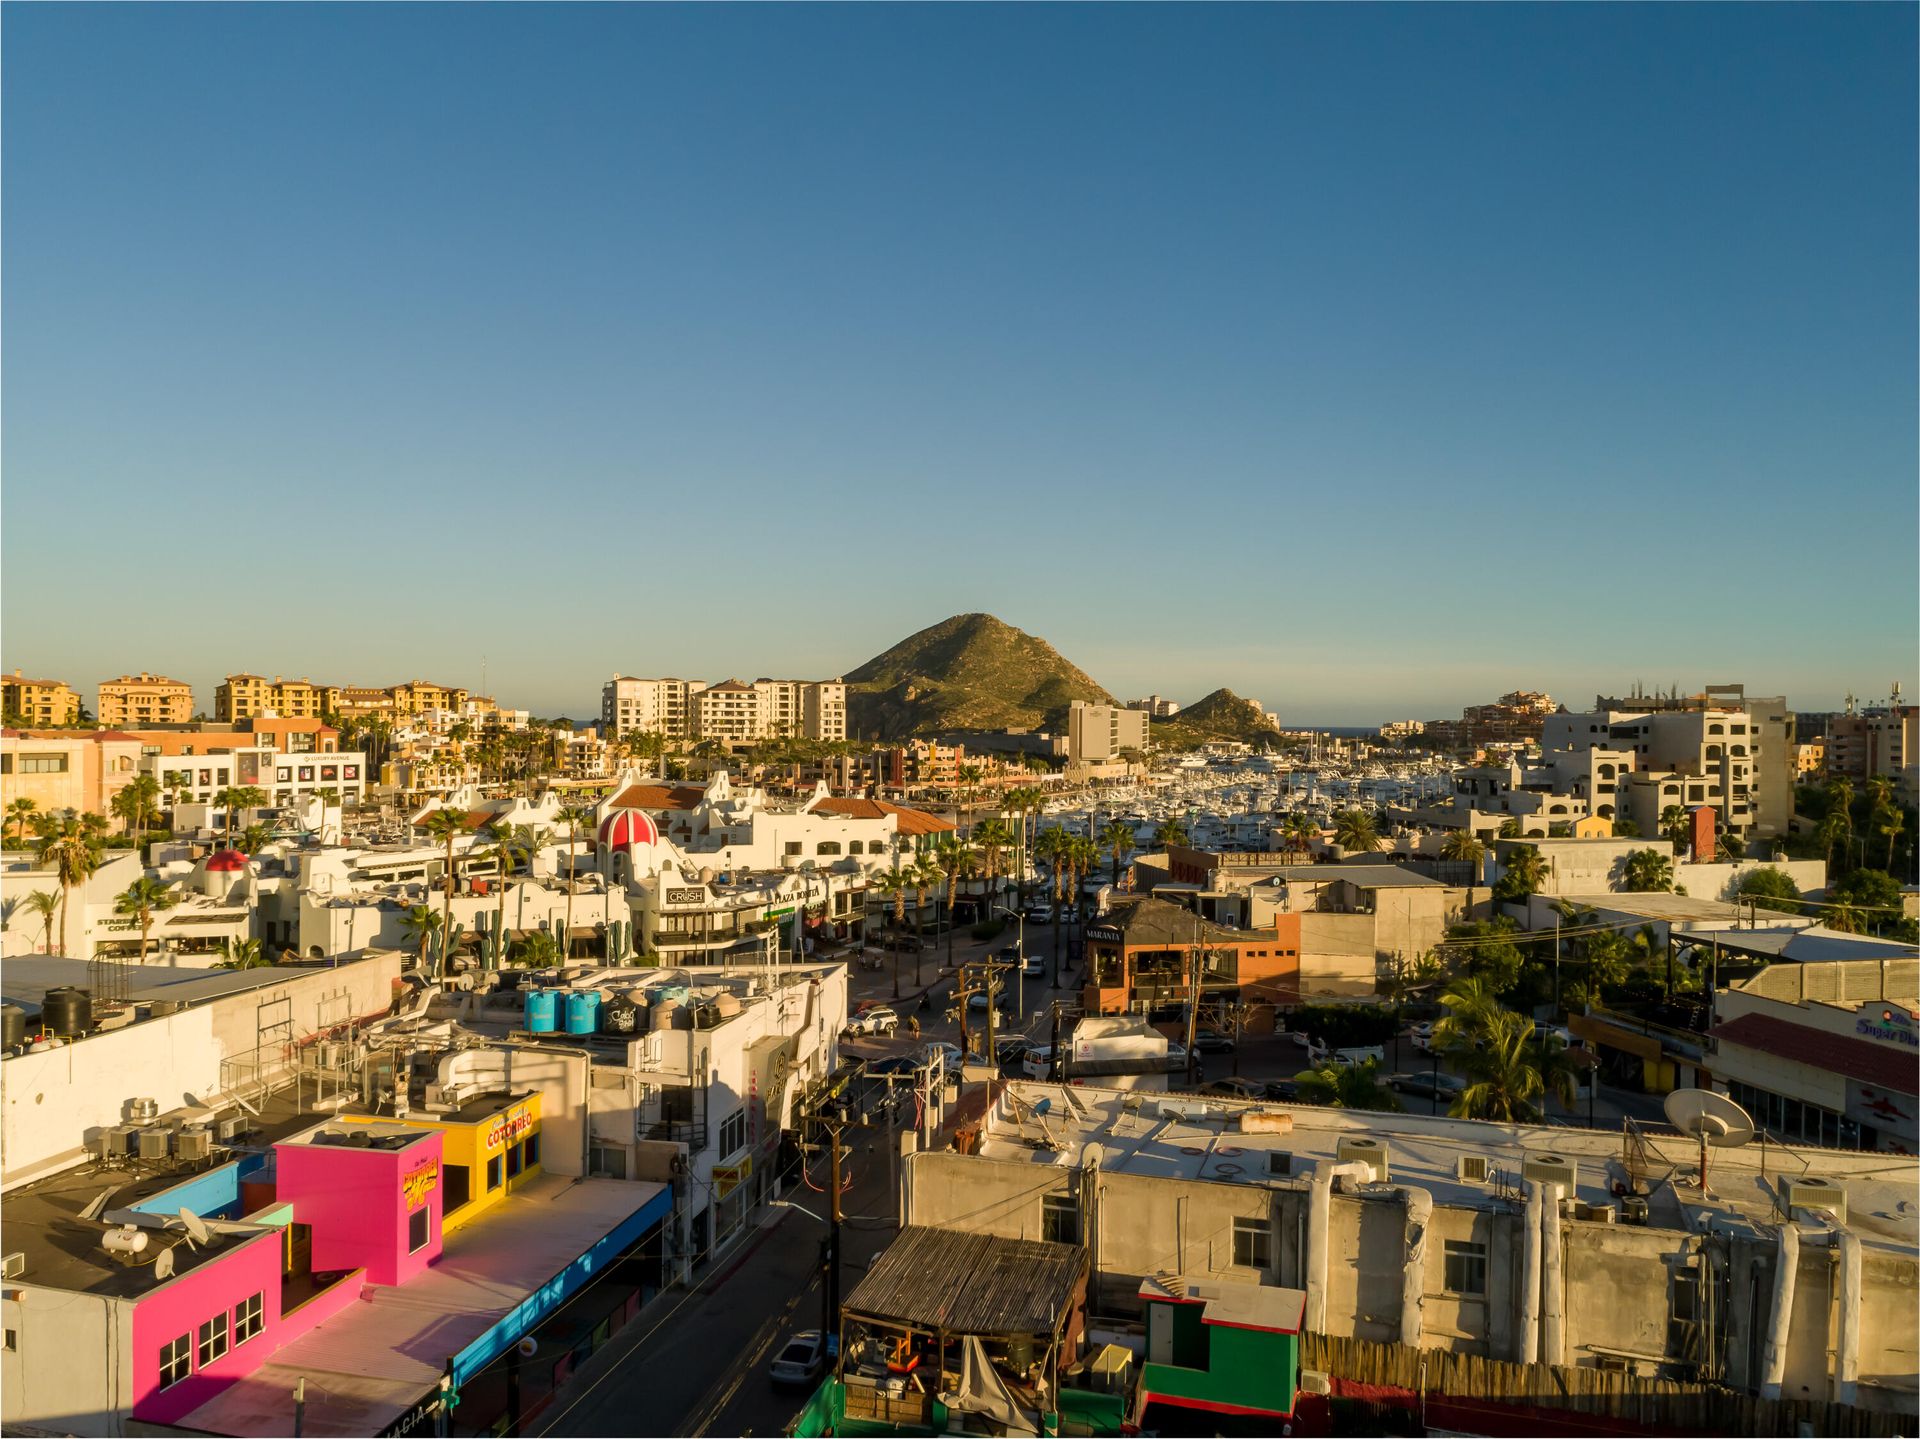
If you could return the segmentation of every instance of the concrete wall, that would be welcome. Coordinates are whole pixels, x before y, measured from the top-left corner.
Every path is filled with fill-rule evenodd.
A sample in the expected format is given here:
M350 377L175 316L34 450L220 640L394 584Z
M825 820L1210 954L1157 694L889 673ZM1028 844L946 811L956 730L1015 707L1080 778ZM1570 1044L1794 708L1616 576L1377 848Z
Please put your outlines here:
M1694 898L1735 900L1740 881L1747 875L1760 869L1771 868L1781 870L1791 878L1804 895L1823 891L1828 883L1825 860L1781 860L1746 860L1735 863L1687 863L1675 865L1675 883Z
M8 1426L30 1426L42 1432L98 1437L125 1433L134 1398L134 1304L125 1300L98 1298L11 1280L0 1306L5 1328L15 1335L15 1344L0 1354L0 1420Z
M1341 914L1309 912L1298 916L1301 934L1300 974L1303 993L1329 989L1344 993L1363 983L1370 989L1375 983L1377 972L1376 916L1371 914Z

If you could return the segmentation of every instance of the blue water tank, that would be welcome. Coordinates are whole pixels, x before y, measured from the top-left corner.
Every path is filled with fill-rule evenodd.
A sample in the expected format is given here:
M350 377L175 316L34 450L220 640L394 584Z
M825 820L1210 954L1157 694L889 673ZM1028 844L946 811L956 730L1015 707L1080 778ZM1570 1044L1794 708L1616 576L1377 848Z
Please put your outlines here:
M566 997L566 1031L570 1034L592 1034L597 1026L601 997L596 990L575 990Z
M525 1002L526 1029L534 1033L551 1033L558 1029L557 1009L557 996L555 991L540 989L526 991Z

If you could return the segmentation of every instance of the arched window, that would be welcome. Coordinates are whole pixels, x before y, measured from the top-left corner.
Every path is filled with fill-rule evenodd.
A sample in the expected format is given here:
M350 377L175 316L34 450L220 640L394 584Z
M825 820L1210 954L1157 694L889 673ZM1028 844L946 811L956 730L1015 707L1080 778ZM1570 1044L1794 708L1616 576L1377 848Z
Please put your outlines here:
M1712 723L1707 728L1707 733L1711 735L1725 735L1725 725L1718 723Z
M835 841L821 841L816 846L816 854L822 856L838 856L841 852L840 842Z

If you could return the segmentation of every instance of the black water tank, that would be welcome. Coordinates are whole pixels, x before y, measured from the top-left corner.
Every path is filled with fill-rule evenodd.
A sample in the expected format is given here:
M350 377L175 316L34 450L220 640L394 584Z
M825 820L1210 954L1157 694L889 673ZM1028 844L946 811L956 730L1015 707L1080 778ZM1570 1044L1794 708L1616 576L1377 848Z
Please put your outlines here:
M638 1029L640 1021L640 1008L624 996L616 995L602 1006L599 1013L599 1028L602 1033L620 1035L632 1034Z
M25 1042L28 1031L28 1021L24 1010L12 1004L0 1005L0 1048L11 1049Z
M71 987L59 987L47 991L42 1000L42 1022L45 1029L59 1036L71 1038L85 1034L92 1025L92 1001L89 991Z

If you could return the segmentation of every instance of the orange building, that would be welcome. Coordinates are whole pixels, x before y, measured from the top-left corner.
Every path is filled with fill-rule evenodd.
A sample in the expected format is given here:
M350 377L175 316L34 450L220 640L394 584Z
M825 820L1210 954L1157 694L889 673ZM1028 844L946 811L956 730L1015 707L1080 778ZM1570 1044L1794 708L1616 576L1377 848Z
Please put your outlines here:
M271 718L256 716L231 726L204 725L176 729L127 731L147 748L145 752L167 757L225 752L265 745L285 754L337 752L339 731L314 718Z
M193 698L191 685L162 676L142 672L99 683L96 720L104 728L130 728L142 725L188 723L193 719Z
M1090 923L1087 933L1088 979L1082 1001L1089 1014L1143 1012L1192 1000L1282 1006L1299 1001L1300 915L1278 914L1272 930L1234 930L1205 921L1184 907L1149 897L1116 903L1111 913ZM1194 964L1196 954L1200 960L1197 988Z

